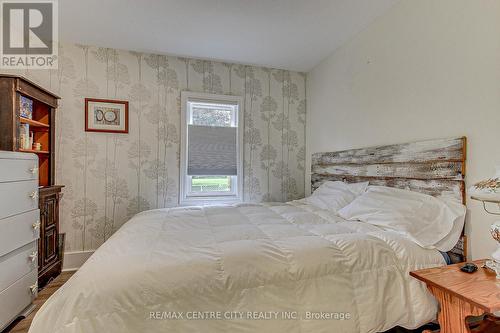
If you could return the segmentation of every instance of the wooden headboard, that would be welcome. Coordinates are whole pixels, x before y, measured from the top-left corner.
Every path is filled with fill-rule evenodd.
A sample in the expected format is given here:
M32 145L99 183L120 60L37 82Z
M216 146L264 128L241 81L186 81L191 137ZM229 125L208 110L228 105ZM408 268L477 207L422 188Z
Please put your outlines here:
M441 139L357 149L333 152L317 153L312 155L311 185L313 191L324 182L338 180L348 182L356 182L369 181L371 185L379 185L407 189L436 196L444 194L451 195L464 204L466 199L465 193L466 137ZM456 247L449 253L453 261L463 261L466 255L466 242L464 236Z

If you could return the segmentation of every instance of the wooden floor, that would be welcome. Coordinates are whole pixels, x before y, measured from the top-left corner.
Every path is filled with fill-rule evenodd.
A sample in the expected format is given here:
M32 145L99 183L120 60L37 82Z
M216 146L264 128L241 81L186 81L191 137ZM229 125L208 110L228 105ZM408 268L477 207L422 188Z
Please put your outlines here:
M38 295L34 302L36 308L27 318L16 321L12 324L5 330L1 333L27 333L33 319L36 313L48 298L66 282L75 272L62 272L59 276L47 285Z

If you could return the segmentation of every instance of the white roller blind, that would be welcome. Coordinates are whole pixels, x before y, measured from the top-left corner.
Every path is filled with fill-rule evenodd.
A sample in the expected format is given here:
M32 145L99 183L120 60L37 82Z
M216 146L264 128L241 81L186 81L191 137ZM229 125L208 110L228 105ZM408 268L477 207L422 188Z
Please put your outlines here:
M201 176L218 175L233 176L237 175L237 127L223 127L192 125L188 125L188 153L187 174L190 176Z

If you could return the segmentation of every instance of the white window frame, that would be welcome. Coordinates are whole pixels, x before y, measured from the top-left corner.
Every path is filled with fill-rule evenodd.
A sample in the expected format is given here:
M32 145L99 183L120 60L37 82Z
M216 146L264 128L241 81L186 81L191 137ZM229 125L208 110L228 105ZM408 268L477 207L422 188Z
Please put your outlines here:
M244 181L243 172L243 132L244 128L243 119L243 100L241 96L225 95L181 91L181 132L180 167L179 205L204 205L234 203L241 202L243 198L243 185ZM188 186L191 185L190 178L187 174L187 158L188 146L187 127L190 122L188 108L188 102L196 102L216 104L216 103L225 104L234 104L238 106L236 117L238 123L237 130L237 176L231 176L231 186L232 190L230 193L210 192L201 195L197 195L189 191Z

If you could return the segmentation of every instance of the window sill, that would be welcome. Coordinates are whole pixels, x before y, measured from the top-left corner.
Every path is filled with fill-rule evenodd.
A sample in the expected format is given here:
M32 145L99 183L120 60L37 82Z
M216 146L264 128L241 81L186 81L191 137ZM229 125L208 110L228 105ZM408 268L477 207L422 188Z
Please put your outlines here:
M212 198L208 197L190 197L181 199L179 206L206 206L227 205L234 204L244 202L238 197L230 197L226 198L222 197L216 197Z

